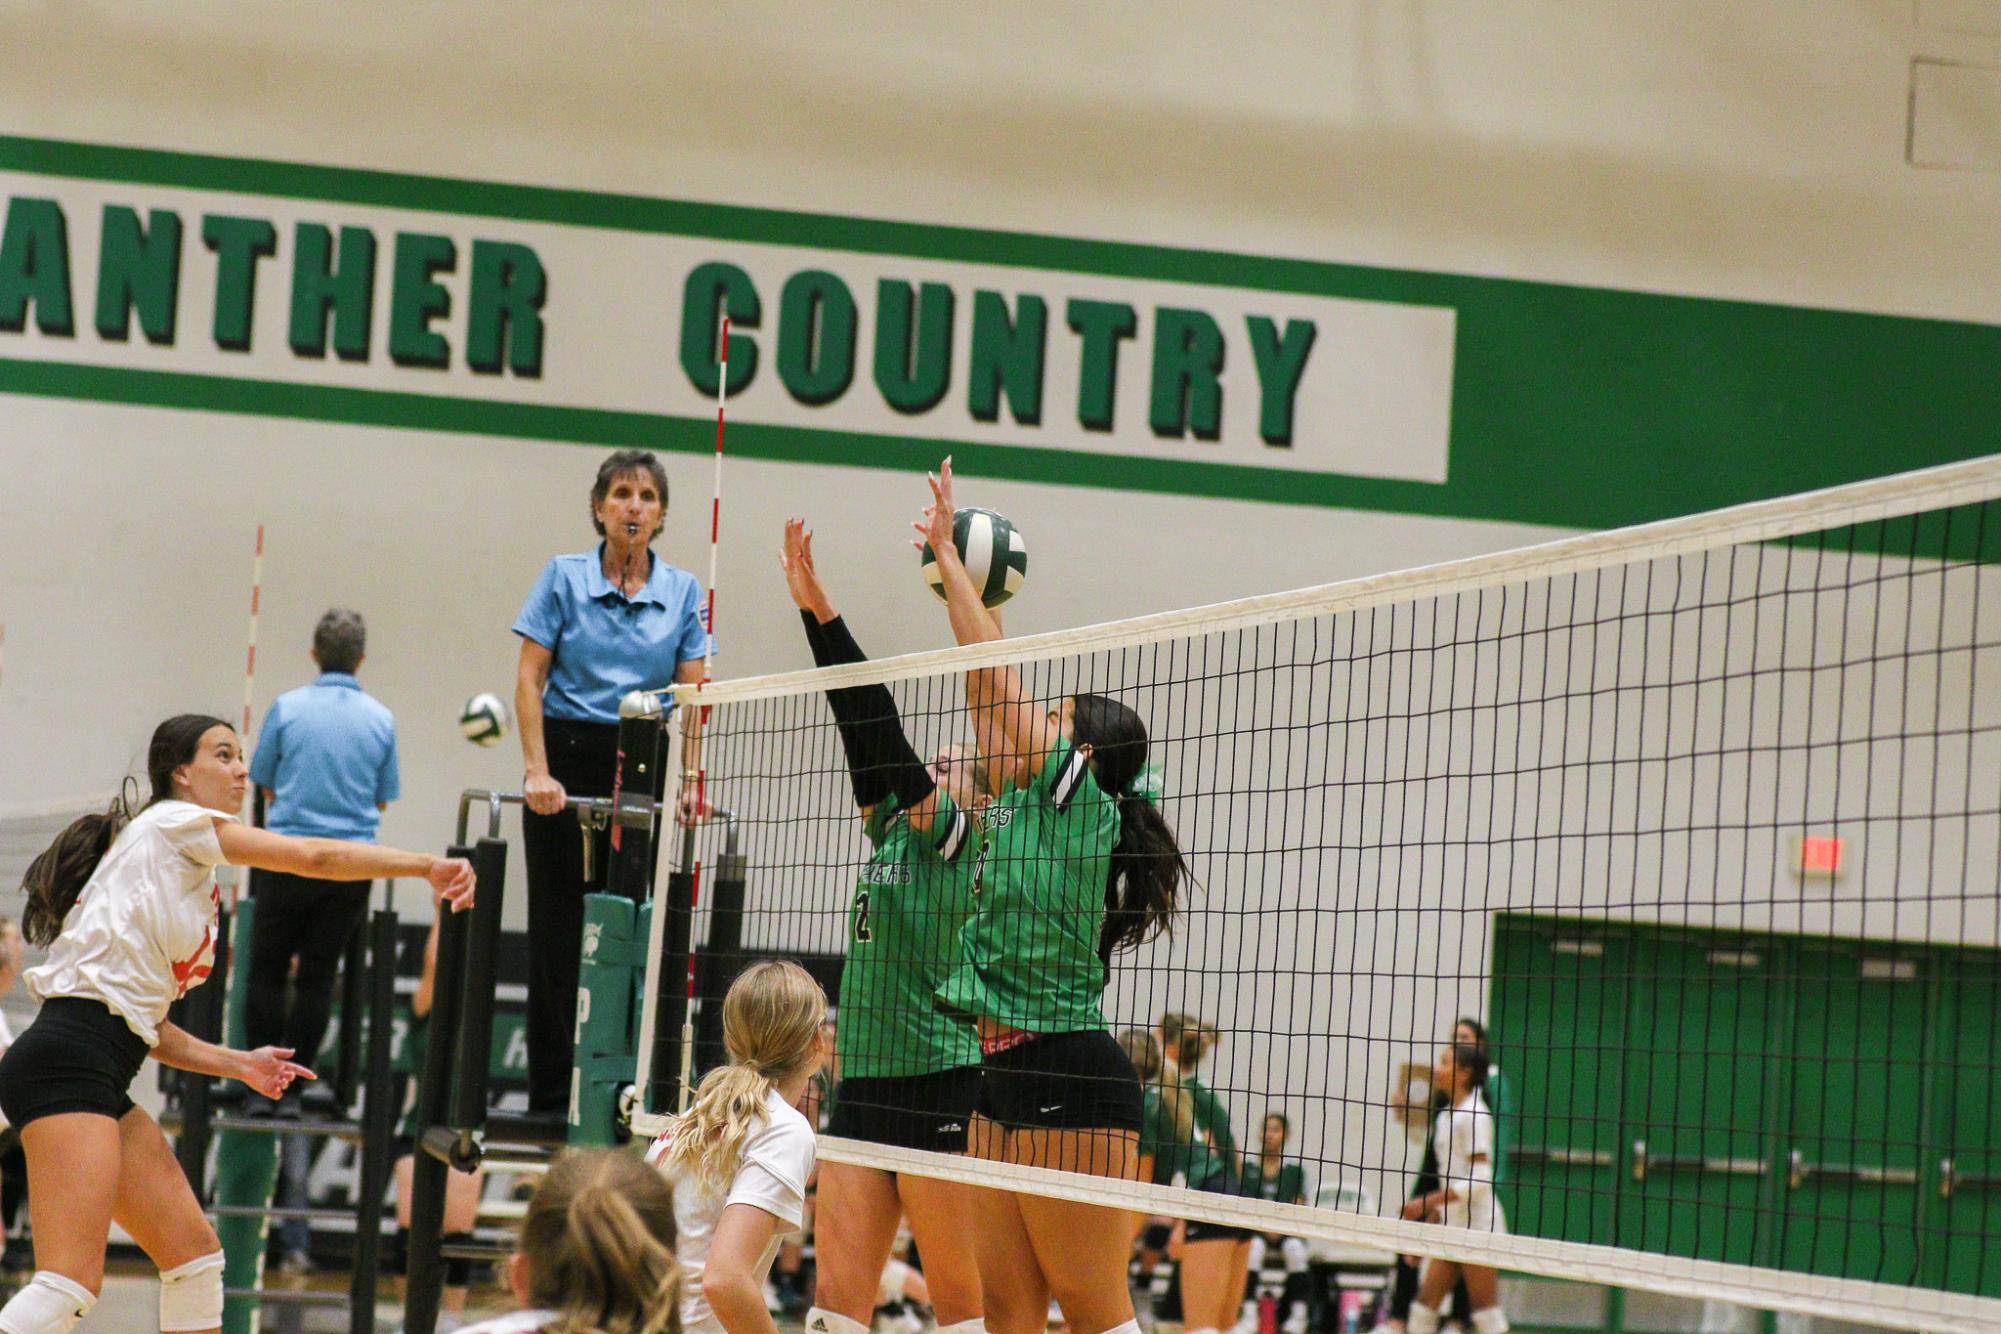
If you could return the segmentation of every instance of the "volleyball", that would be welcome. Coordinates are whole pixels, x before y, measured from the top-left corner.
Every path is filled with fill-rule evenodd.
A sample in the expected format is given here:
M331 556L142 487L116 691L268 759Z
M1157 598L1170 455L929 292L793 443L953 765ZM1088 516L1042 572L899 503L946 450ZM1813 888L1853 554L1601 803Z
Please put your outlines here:
M985 607L996 608L1008 601L1020 588L1026 576L1028 556L1024 537L1006 517L989 509L969 507L956 510L954 518L954 542ZM923 579L941 601L947 598L933 549L927 544L920 555Z
M480 746L492 746L498 743L507 731L509 717L506 705L496 694L483 692L470 697L463 706L459 724L462 736Z

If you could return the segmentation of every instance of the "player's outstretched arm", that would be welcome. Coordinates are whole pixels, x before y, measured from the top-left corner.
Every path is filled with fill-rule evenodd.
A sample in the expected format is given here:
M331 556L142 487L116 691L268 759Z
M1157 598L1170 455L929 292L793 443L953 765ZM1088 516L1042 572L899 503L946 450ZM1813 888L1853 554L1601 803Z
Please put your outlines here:
M356 881L405 876L422 876L456 911L472 906L476 879L468 860L408 852L375 844L314 837L295 837L246 826L230 820L216 820L217 837L226 860L233 865L284 872L319 879Z
M981 747L990 757L1018 759L1030 777L1039 772L1060 734L1049 713L1028 697L1019 673L1009 666L969 671L967 682L968 704ZM945 459L936 475L927 476L933 498L914 527L923 537L912 545L931 547L940 574L955 639L962 645L998 641L1002 636L998 619L984 606L961 559L953 533L955 507L952 491L951 459Z

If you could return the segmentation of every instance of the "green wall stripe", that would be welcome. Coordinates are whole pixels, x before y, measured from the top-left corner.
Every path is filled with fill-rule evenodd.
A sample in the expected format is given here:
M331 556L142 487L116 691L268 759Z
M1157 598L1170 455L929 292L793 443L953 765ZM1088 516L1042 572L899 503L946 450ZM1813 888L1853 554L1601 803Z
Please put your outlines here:
M0 170L501 218L1302 293L1452 306L1458 313L1448 481L1440 485L1203 463L1195 441L1188 462L748 424L731 426L732 449L754 457L893 468L921 468L949 449L968 473L1044 482L1592 528L1631 523L2001 451L2001 327L1029 234L0 135ZM0 367L0 391L590 443L643 441L661 449L702 449L700 420L390 392L300 386L199 375L9 362Z

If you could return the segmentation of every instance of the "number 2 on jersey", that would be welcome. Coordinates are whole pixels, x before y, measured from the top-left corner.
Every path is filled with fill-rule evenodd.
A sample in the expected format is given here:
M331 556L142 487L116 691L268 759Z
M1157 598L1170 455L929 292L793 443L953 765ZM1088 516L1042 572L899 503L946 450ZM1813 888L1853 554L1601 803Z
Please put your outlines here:
M857 891L855 905L855 917L853 931L855 942L864 943L872 942L872 929L869 922L869 909L870 891L866 886Z

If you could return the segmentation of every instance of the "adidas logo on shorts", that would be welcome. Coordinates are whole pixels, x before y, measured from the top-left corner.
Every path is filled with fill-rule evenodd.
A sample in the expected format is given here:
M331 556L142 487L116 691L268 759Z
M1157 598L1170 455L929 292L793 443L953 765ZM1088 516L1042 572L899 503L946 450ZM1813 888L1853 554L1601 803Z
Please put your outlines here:
M816 1334L827 1334L829 1327L825 1318L822 1316L814 1319L808 1328L816 1332Z

